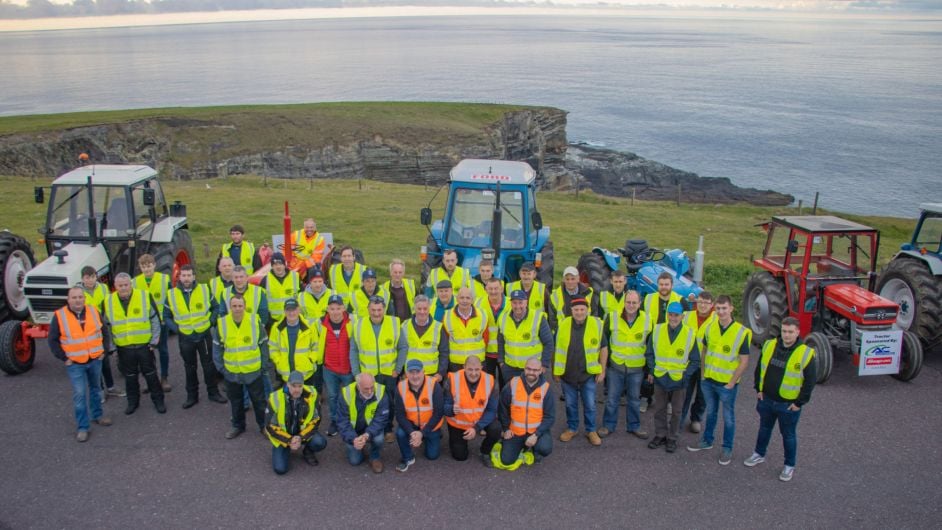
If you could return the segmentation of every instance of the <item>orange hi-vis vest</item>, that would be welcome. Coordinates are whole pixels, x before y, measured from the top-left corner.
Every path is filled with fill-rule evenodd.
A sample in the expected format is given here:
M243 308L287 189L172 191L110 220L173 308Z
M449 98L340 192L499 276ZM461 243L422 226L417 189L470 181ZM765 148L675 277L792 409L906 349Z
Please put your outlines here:
M433 398L435 381L425 375L425 380L418 401L411 390L407 380L400 381L398 388L399 393L403 402L408 420L420 430L424 428L430 420L433 414ZM433 429L434 432L440 429L444 421L442 418Z
M534 433L542 421L543 417L543 399L549 389L549 383L545 382L531 393L527 394L523 377L517 376L512 379L510 383L513 389L510 411L510 431L517 436L526 436Z
M473 396L470 392L470 388L465 378L465 373L463 369L449 374L450 388L454 402L454 416L445 417L448 424L455 428L465 430L473 427L481 418L486 408L488 400L494 386L494 376L483 372Z
M67 359L75 363L83 364L103 356L104 350L101 318L97 309L89 305L85 305L86 316L85 323L83 328L74 314L66 305L55 312L60 330L60 345L67 355Z

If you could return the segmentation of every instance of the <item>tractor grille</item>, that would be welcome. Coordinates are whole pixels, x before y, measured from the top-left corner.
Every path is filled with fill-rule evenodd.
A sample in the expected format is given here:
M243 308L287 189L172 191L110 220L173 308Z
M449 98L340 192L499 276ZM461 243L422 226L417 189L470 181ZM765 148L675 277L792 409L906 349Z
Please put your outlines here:
M885 308L868 308L862 318L865 321L873 321L896 320L897 312L893 310Z
M67 288L55 288L45 287L41 288L35 287L28 287L24 289L25 296L59 296L67 298L69 289Z
M33 312L53 312L61 308L67 304L67 298L30 298L29 302Z
M66 285L68 284L67 278L63 277L45 276L28 276L26 280L26 284L43 284Z

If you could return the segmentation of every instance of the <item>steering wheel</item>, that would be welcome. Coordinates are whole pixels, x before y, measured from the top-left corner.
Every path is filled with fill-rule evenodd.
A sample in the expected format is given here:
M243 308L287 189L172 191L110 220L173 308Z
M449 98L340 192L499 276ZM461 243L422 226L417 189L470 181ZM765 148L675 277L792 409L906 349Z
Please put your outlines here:
M291 244L291 249L294 254L296 254L302 251L303 250L303 246L296 244L292 245ZM285 253L285 244L283 243L281 244L276 246L278 250L282 252L283 253Z
M650 248L634 254L630 257L631 262L638 264L659 261L664 258L666 254L662 251L657 249Z

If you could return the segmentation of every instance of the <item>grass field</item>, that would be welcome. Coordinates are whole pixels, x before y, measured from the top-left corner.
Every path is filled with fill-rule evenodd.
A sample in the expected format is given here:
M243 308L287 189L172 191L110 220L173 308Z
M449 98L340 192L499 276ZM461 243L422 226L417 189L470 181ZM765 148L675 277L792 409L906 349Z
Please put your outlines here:
M284 201L288 199L294 225L298 228L305 217L315 217L322 232L332 232L338 244L348 243L363 249L367 263L376 268L382 282L388 274L388 261L397 256L407 262L407 276L419 278L419 247L426 241L427 231L419 222L419 210L432 198L436 189L363 180L267 180L260 177L242 176L223 179L163 183L168 201L180 200L187 205L190 231L194 241L200 278L208 278L221 243L226 242L230 225L237 223L246 226L247 238L257 244L271 240L272 235L281 231ZM555 246L557 279L566 265L575 264L581 254L598 245L612 249L622 246L627 238L646 238L651 246L662 248L684 248L693 256L699 235L704 235L706 256L705 283L714 293L729 293L738 301L747 276L753 270L749 258L761 252L765 237L758 225L774 214L797 213L794 209L730 205L698 205L635 201L633 207L628 201L582 192L578 198L571 194L543 192L536 199L546 225L551 227ZM36 229L43 225L46 205L32 203L32 187L43 183L21 178L0 177L0 228L28 237L42 258ZM880 258L884 263L911 233L913 220L843 215L882 230ZM441 191L433 207L435 218L441 218L446 190Z

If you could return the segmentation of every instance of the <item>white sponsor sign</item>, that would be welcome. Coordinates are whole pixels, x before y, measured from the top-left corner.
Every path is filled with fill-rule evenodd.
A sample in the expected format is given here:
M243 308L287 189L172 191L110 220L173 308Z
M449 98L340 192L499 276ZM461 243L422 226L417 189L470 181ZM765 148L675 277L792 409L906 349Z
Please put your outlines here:
M900 367L900 358L902 347L903 330L890 330L888 331L866 331L861 333L860 349L859 354L860 358L858 375L862 376L869 375L885 375L898 374Z

